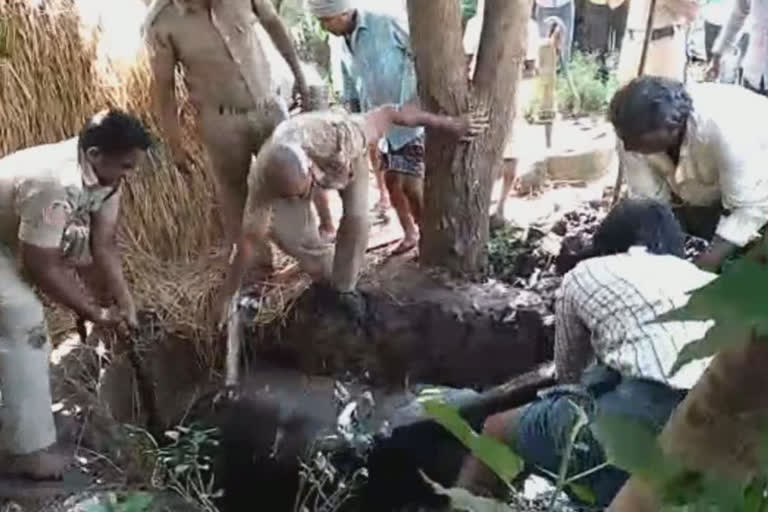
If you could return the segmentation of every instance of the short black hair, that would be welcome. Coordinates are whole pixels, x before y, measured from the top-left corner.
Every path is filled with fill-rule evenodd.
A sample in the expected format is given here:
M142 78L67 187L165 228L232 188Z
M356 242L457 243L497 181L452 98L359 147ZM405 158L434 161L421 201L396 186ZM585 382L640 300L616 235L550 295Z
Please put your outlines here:
M109 109L88 119L79 136L78 145L81 150L86 150L94 146L105 154L110 155L122 154L135 149L146 150L152 145L152 140L147 130L139 119L125 112L115 109Z
M603 256L626 252L631 246L645 246L650 253L662 255L673 255L681 258L685 256L685 236L678 220L669 206L658 201L641 199L624 200L614 207L598 227L593 239L591 256Z
M621 139L631 138L661 129L679 130L685 128L689 116L693 108L692 99L681 82L659 76L642 76L634 79L617 91L610 102L609 111L609 119Z

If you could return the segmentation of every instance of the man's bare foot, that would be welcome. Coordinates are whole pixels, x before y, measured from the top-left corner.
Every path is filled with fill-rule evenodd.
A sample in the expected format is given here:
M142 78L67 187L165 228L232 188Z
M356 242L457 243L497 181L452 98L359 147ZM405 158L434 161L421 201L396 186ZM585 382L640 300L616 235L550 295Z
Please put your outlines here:
M418 246L418 238L407 237L392 251L391 255L395 256L404 254L414 249Z
M319 233L321 240L325 243L330 243L334 242L336 236L336 232L335 228L331 225L332 226L319 226Z
M45 480L60 480L64 472L71 463L71 458L65 455L55 446L35 452L23 455L7 455L3 457L4 461L3 466L0 472L7 476L25 478L42 481Z

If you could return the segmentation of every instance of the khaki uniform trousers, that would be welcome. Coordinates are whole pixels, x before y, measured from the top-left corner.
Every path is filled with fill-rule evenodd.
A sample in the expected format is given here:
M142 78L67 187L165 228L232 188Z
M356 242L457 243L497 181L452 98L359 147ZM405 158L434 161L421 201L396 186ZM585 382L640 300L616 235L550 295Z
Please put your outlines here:
M645 75L661 76L685 83L685 73L687 60L686 45L686 31L682 28L676 28L673 35L649 42L648 50L644 70ZM617 74L619 85L624 85L637 76L639 68L643 45L644 30L631 34L628 29L625 34L621 49Z
M236 204L230 208L241 216L247 196L247 179L252 157L257 155L262 146L271 135L277 125L288 118L288 110L281 98L271 97L265 99L252 110L236 109L225 106L204 107L201 111L201 135L216 182L220 190L225 189ZM231 220L239 222L239 218Z
M370 164L367 153L352 161L353 178L344 190L340 191L343 208L343 214L338 232L336 245L322 242L318 230L318 222L312 206L311 196L303 198L279 199L273 205L270 236L276 245L287 254L297 259L301 269L310 274L315 281L330 281L334 288L342 292L353 291L363 266L369 236L368 196Z
M0 411L0 450L14 454L28 454L51 446L56 440L56 431L52 411L52 401L49 378L49 361L51 346L47 334L41 302L33 289L21 276L13 256L7 248L0 246L0 332L0 390L2 394L2 407Z

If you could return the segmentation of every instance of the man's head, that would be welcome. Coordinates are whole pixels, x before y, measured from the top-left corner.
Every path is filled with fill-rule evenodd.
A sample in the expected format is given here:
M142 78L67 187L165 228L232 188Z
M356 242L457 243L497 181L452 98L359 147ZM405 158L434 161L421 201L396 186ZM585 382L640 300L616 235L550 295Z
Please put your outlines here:
M354 31L356 22L355 11L352 5L352 0L308 0L308 7L311 13L316 16L325 30L337 36L342 36L350 34Z
M604 256L626 252L631 246L645 246L649 252L656 254L684 257L684 235L681 227L670 207L657 201L647 200L624 200L616 206L603 220L593 238L592 256Z
M101 185L106 186L114 186L129 172L137 167L141 156L151 145L150 136L140 121L136 118L121 111L112 109L98 114L89 119L80 133L78 145L87 163L91 165Z
M642 76L633 80L617 91L611 101L609 109L609 118L627 151L649 154L663 152L680 145L686 128L688 118L693 108L691 97L680 82L657 76Z

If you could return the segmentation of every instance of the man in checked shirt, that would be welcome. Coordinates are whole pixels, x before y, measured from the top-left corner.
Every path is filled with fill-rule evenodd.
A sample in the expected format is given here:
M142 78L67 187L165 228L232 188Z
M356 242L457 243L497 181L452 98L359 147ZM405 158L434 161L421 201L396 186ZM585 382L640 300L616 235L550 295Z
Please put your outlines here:
M660 316L687 303L691 291L705 285L715 278L715 274L703 271L684 259L684 235L669 206L651 200L628 200L618 205L605 219L596 233L589 256L566 275L559 291L556 307L555 364L558 382L572 386L556 388L531 405L489 417L484 428L485 433L513 446L531 470L546 478L557 473L578 414L575 403L582 407L590 417L595 404L603 410L617 411L659 432L674 408L703 373L709 361L690 362L674 375L669 374L680 350L689 342L703 337L713 322L675 322L651 323ZM575 482L593 491L597 506L607 506L629 476L614 466L608 466ZM570 461L568 475L577 475L605 463L605 456L588 427L580 433ZM480 462L470 456L463 469L457 484L481 493L494 487L494 478ZM600 363L587 369L594 362Z

